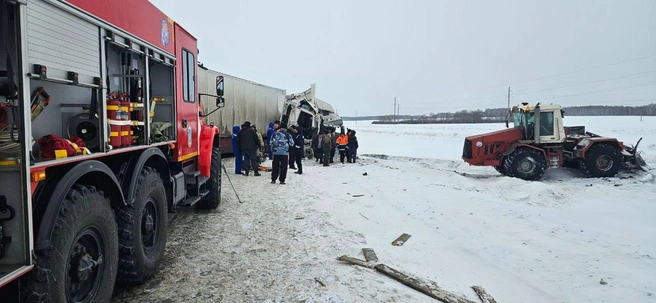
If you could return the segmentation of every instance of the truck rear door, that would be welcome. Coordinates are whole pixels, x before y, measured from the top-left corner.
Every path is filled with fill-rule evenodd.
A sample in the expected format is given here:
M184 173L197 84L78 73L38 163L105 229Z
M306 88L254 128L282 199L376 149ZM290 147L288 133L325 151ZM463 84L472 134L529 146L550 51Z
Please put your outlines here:
M176 161L183 161L194 157L198 155L199 137L199 108L197 74L197 40L177 23L175 23L174 37L176 52L176 98L177 114L176 125L178 138L177 147Z

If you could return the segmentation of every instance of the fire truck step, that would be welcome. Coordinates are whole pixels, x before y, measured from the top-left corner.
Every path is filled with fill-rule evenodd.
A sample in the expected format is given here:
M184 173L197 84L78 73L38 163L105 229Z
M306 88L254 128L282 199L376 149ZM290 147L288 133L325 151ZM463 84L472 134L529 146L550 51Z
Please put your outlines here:
M183 203L183 206L192 206L198 202L203 197L199 196L189 196L186 198L185 199Z
M210 178L205 176L202 176L198 177L198 186L200 186L206 183L209 179Z
M198 177L200 175L200 171L195 171L192 173L184 173L185 177L185 179L192 179Z
M205 196L210 193L209 192L208 190L205 190L200 192L200 195L196 196L186 196L188 197L184 199L183 206L192 206L198 202Z

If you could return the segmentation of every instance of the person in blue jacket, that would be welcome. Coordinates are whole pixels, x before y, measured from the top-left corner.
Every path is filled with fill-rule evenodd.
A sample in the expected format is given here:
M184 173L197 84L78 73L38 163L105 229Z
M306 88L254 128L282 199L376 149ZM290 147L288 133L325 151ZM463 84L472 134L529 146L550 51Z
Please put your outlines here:
M242 169L243 157L240 150L239 145L237 141L237 135L240 130L240 126L233 126L232 140L232 145L233 153L235 157L235 173L241 175L242 173Z
M270 122L267 131L267 144L268 156L271 161L273 158L273 152L271 148L271 139L274 133L275 133L274 122Z

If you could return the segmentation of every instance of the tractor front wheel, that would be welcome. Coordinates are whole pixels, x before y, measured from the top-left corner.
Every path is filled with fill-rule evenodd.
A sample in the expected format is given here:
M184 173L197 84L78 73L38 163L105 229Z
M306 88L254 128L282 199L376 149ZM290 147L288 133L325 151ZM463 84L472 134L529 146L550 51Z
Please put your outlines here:
M546 161L544 156L540 151L530 148L521 148L516 150L505 158L503 165L507 175L512 177L516 177L524 180L531 181L539 180L542 176L546 167Z
M580 161L580 168L584 175L588 177L613 177L618 173L621 163L619 150L613 146L605 144L594 144L586 153L585 158Z
M495 170L501 174L507 176L508 176L508 174L505 168L504 162L505 162L506 157L503 157L500 161L500 165L498 166L494 166Z

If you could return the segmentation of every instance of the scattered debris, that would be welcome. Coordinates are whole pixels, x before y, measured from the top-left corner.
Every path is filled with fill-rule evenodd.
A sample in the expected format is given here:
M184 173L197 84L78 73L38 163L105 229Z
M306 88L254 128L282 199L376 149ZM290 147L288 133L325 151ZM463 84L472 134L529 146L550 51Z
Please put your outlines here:
M350 263L350 264L362 266L368 268L372 268L381 273L433 298L446 303L477 303L473 301L461 296L442 289L434 282L429 283L420 279L412 277L388 266L384 264L378 264L372 267L372 263L366 262L362 260L344 255L338 258L338 260Z
M608 283L607 282L602 279L604 278L602 278L599 283L602 285L607 285Z
M366 172L362 174L364 175L362 176L368 176L367 172Z
M361 194L357 194L359 195L352 195L352 197L362 197L366 195Z
M295 217L295 220L300 220L306 218L304 216L298 215Z
M472 288L478 296L483 303L497 303L495 299L490 295L487 292L482 286L478 286L474 285L476 286L472 286Z
M362 250L366 261L369 262L378 262L378 260L377 256L372 248L363 248Z
M411 235L404 233L395 240L392 243L393 246L402 246L411 236Z
M364 218L368 220L370 219L368 218L361 213L359 212L360 215Z
M374 268L374 264L366 262L366 261L360 259L349 257L345 255L338 257L337 260L350 263L350 264L357 265L368 268Z
M318 278L315 277L314 280L319 283L322 287L327 287L327 284Z

